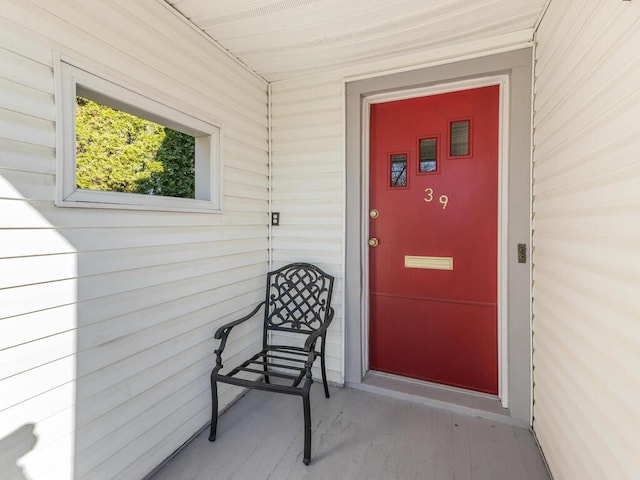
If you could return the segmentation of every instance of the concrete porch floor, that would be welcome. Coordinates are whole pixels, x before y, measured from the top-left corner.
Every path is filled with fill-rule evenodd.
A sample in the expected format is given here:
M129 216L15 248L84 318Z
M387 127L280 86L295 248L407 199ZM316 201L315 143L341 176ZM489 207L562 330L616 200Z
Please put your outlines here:
M198 437L151 477L155 480L274 479L332 479L511 480L550 480L531 432L519 427L350 388L331 388L331 399L324 399L321 384L315 383L312 389L312 458L309 467L302 463L303 435L302 398L255 391L250 391L227 410L219 419L217 441L208 442L208 430L202 432Z

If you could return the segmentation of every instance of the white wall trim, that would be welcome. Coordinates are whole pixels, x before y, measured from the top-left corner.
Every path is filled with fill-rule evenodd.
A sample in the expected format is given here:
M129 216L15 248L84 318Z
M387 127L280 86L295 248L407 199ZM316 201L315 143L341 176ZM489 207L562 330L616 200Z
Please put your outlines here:
M537 42L535 42L532 48L531 65L531 77L530 120L532 128L530 130L530 142L529 173L531 181L530 183L529 206L529 228L528 245L530 246L528 254L529 280L529 296L530 300L529 305L529 357L532 368L532 373L529 385L530 389L530 411L529 424L533 426L534 414L534 385L533 368L534 364L533 353L533 331L534 327L533 316L533 227L534 201L532 185L534 177L534 134L535 106L535 67L537 51ZM537 27L534 38L537 36ZM545 12L549 5L548 3Z
M268 232L268 261L269 271L273 270L273 228L272 224L273 204L273 160L272 145L273 141L272 132L272 88L271 84L267 84L267 104L268 154L268 209L269 213Z
M346 332L346 293L347 289L343 287L341 293L341 345L342 349L341 356L340 373L342 386L346 383L346 348L347 343ZM347 138L346 134L347 128L346 122L347 116L346 112L347 108L346 102L342 102L342 132L346 133L342 135L343 169L343 176L342 197L345 201L346 207L347 185L347 170L346 166L347 158L346 154L347 146ZM341 277L345 282L346 276L347 251L346 249L347 227L347 209L343 207L342 214L342 238L341 247L343 255L341 270ZM342 82L342 96L346 99L346 83Z
M361 230L363 239L369 239L369 214L370 207L369 203L370 193L370 121L371 99L376 95L365 97L362 102L362 113L361 148L362 156L361 161L362 167L362 193L361 191L363 209L360 214L361 220ZM362 375L370 370L369 355L370 311L369 258L369 250L367 241L361 244L361 257L363 260L363 291L361 308L362 316L360 320L362 327Z
M369 238L369 175L370 167L369 156L370 134L369 130L371 105L375 104L441 94L495 85L500 86L499 107L499 136L498 163L499 167L498 180L499 185L498 198L498 267L498 310L498 395L504 408L509 407L508 370L508 210L509 96L509 75L503 74L492 76L482 77L410 89L403 89L365 96L362 101L361 160L363 166L362 173L362 196L361 229L363 238ZM360 253L363 263L363 290L361 310L362 314L362 358L363 374L369 370L369 247L363 242Z
M159 4L184 23L205 40L210 43L218 50L253 76L261 81L266 85L270 84L267 79L266 79L244 62L238 57L231 53L228 49L224 48L221 44L187 18L174 7L164 0L157 0L158 5Z
M533 29L534 33L534 45L535 43L535 36L550 6L552 0L547 0L547 1L535 24Z

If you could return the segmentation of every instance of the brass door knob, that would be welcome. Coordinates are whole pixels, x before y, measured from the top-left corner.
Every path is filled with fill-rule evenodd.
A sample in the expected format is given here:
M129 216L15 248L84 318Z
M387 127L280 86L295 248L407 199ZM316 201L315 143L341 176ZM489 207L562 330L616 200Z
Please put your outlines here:
M374 248L378 246L379 245L379 241L377 238L373 237L368 240L368 242L369 246Z
M378 217L379 216L379 212L375 209L371 209L369 213L370 217L371 218L373 219Z

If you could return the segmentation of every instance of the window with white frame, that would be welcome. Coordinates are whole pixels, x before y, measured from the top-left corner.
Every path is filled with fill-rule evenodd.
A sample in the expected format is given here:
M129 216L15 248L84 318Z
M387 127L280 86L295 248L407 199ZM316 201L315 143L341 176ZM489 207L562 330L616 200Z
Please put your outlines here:
M146 96L60 60L57 70L58 87L57 91L58 119L58 162L56 204L60 206L213 212L221 210L221 136L220 127L194 117Z

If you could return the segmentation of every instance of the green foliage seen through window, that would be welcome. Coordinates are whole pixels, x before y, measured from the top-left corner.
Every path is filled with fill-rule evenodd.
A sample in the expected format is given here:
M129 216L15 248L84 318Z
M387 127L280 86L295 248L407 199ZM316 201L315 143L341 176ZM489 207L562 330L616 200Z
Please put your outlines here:
M76 182L78 188L103 191L124 192L187 198L195 198L195 141L194 137L130 114L126 113L78 96L76 100Z

